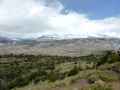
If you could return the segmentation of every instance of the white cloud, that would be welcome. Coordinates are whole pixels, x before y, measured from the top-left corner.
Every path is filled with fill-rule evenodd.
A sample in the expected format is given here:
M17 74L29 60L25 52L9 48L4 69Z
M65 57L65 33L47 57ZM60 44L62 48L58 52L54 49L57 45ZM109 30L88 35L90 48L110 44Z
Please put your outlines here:
M61 12L64 8L64 7L59 1L55 0L2 0L2 2L0 5L0 34L4 36L6 35L8 36L9 35L13 37L36 37L47 34L49 35L56 34L61 37L67 36L65 35L67 34L71 35L74 37L93 36L102 35L106 35L116 37L118 37L120 33L120 17L110 17L100 20L92 20L88 18L86 14L82 14L72 11L68 11L68 13L66 14L62 14Z

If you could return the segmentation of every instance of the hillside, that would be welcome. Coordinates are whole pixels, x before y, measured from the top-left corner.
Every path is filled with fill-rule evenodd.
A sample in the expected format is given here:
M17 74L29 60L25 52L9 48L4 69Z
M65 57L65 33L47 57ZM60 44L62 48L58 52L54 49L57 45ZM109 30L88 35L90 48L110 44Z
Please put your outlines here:
M120 59L119 55L112 51L102 51L104 52L99 52L99 54L92 54L84 56L75 57L65 56L59 56L39 55L28 55L22 54L16 55L12 54L6 55L0 55L0 84L1 90L119 90L120 86Z

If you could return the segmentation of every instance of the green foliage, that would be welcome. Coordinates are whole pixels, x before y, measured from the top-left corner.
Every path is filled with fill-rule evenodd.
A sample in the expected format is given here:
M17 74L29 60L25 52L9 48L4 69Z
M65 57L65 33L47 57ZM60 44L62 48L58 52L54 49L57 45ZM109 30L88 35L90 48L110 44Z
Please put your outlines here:
M102 80L106 82L109 82L117 80L120 78L119 75L114 74L116 73L120 73L120 64L115 64L114 66L114 63L118 63L120 62L120 58L117 54L110 51L107 51L102 54L98 55L92 55L77 57L58 56L36 55L23 55L25 54L16 55L12 54L8 55L0 55L0 79L1 79L7 82L8 86L5 86L11 89L16 87L20 87L28 85L29 83L33 83L36 84L40 82L43 82L48 80L50 82L54 82L56 81L65 79L69 77L73 77L77 75L79 75L79 77L87 80L91 83L89 84L93 84L98 80ZM92 89L95 90L100 90L102 89ZM108 89L104 89L102 90L107 90ZM74 81L76 80L71 80ZM99 86L94 86L97 87Z
M57 80L58 78L58 73L57 73L53 71L51 71L48 76L48 80L51 82L53 82Z
M10 90L7 88L7 84L4 80L0 79L0 90Z
M79 70L80 69L76 66L74 66L74 67L68 74L68 76L72 76L78 74Z
M97 74L93 74L88 77L88 81L90 84L95 83L95 81L99 80L99 76Z
M109 85L105 85L93 84L93 86L92 84L88 90L112 90L112 89Z
M87 78L90 84L92 84L99 80L101 80L105 82L109 82L118 81L119 79L119 75L118 75L115 73L111 71L107 71L103 70L105 71L97 70L96 71L90 74L90 76L89 74Z
M111 62L110 60L111 63L115 62L120 61L120 56L118 54L114 53L112 53L111 58Z

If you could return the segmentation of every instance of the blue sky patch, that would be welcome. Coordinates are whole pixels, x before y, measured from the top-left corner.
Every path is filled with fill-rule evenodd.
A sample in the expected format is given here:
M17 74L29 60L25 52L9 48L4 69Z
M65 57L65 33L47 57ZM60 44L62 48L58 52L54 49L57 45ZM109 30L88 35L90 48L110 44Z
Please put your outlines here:
M60 0L60 1L64 6L67 10L72 10L80 13L84 13L88 15L90 18L95 19L101 19L109 17L119 16L120 14L120 0Z

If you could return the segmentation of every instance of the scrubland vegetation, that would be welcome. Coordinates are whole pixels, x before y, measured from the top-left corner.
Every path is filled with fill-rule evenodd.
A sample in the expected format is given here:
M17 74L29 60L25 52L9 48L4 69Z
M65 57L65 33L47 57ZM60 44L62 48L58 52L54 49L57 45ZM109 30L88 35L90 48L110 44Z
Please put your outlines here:
M119 90L120 86L120 56L112 51L104 51L99 54L93 55L92 54L87 56L76 57L58 56L37 55L26 55L22 54L18 55L8 54L10 55L0 55L0 90Z

